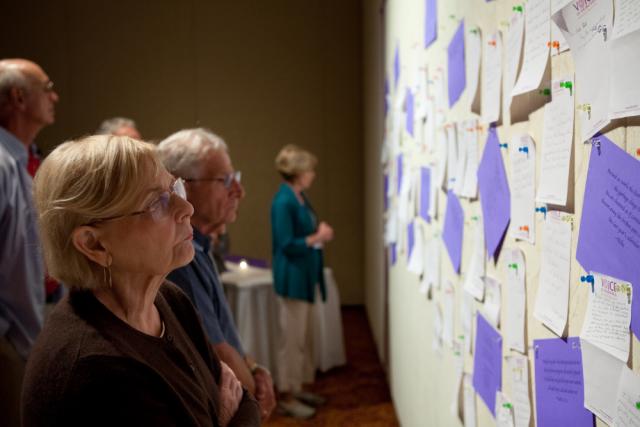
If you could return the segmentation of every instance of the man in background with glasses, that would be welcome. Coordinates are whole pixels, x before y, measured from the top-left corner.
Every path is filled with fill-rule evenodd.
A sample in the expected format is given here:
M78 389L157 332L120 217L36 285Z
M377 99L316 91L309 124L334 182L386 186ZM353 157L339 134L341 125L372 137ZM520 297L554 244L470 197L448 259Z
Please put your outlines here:
M23 59L0 59L0 380L0 412L4 426L20 426L20 394L26 361L33 343L41 328L44 314L45 294L44 283L45 273L36 226L36 213L33 205L31 191L32 179L28 172L30 148L41 129L55 122L55 104L59 101L52 82L40 66L31 61Z
M188 201L195 207L191 221L194 231L195 256L191 263L172 272L167 278L183 289L191 299L201 316L212 346L222 361L228 364L242 383L258 400L263 420L267 418L275 406L275 400L271 375L244 352L230 309L226 300L220 275L209 254L211 243L210 235L223 233L226 225L236 220L239 202L244 196L244 189L240 183L241 173L234 170L224 141L218 136L203 128L180 130L159 143L158 149L161 159L169 172L184 180Z

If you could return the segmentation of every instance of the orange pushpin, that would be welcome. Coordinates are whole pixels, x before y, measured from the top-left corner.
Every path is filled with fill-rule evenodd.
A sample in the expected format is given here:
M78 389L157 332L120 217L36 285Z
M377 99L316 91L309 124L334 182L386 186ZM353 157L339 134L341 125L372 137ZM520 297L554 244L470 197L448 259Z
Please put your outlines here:
M639 156L640 156L640 149L639 147L636 151L636 155Z
M492 41L488 41L488 44L495 47L496 45L496 41L494 40L490 40Z
M520 226L519 229L521 231L529 232L529 227L525 225L526 226Z
M483 127L480 125L479 124L476 128L476 130L481 131L483 130Z

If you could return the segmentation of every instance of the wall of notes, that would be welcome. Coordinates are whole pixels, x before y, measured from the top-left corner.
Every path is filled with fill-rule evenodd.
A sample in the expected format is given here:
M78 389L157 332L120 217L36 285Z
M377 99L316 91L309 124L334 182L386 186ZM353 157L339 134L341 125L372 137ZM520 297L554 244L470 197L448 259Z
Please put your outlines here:
M384 126L378 154L384 228L375 238L383 242L388 263L389 343L388 359L392 393L401 424L407 426L640 426L640 151L640 1L634 0L466 0L387 0L381 10L384 81L379 80ZM368 298L370 317L381 315Z

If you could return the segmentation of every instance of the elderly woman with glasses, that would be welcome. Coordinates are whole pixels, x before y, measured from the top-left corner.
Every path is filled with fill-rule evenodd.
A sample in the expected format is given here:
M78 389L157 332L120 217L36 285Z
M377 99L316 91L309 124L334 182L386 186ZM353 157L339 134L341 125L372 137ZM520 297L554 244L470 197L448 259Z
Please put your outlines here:
M186 200L183 181L169 174L158 159L153 145L125 137L94 136L65 143L54 150L44 162L35 178L34 191L45 258L51 275L70 287L70 292L55 308L36 342L27 366L22 398L23 426L59 425L170 425L193 426L259 425L258 404L243 389L231 371L211 350L197 314L186 296L176 287L165 281L165 277L172 269L189 263L193 257L191 217L194 209Z
M310 187L315 177L315 168L317 161L314 155L294 145L287 145L280 151L275 160L276 168L284 180L273 200L271 210L273 273L275 291L279 297L279 313L282 336L278 352L278 370L277 385L281 394L279 404L281 409L293 417L306 418L314 415L315 411L312 406L316 406L325 400L321 397L302 390L302 384L314 381L315 365L313 358L312 305L321 296L326 300L326 293L323 271L322 245L333 239L333 230L327 223L319 221L305 193Z

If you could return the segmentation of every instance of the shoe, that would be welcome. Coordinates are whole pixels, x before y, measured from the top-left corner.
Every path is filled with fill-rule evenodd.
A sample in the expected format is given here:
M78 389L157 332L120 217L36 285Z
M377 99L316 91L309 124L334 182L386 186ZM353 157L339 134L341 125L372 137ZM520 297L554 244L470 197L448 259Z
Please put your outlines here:
M290 401L282 401L278 402L278 407L279 411L285 415L301 419L308 419L314 416L316 412L314 408L311 407L304 404L298 400L294 399Z
M325 404L327 400L325 397L320 396L320 395L305 391L302 391L294 393L294 397L304 403L311 406L316 407L320 406Z

